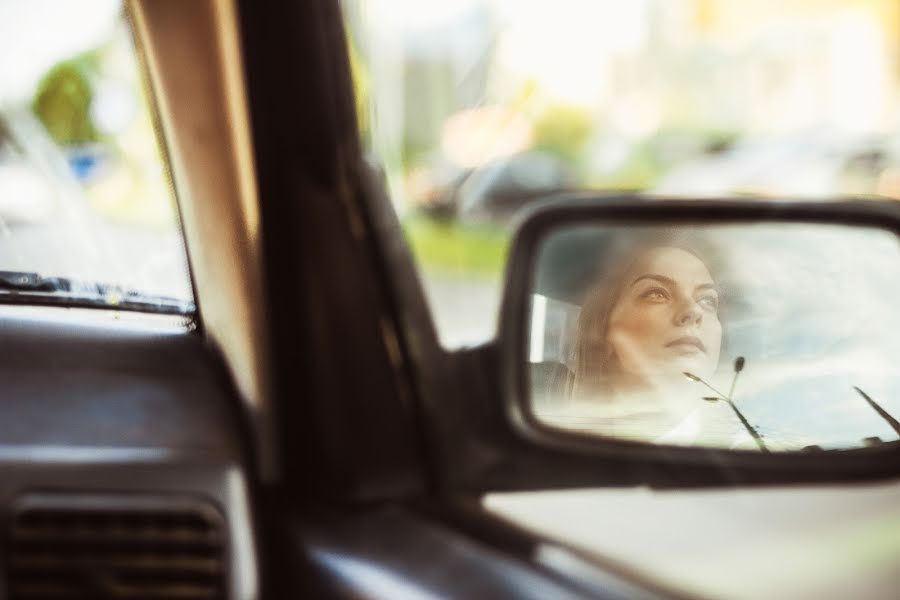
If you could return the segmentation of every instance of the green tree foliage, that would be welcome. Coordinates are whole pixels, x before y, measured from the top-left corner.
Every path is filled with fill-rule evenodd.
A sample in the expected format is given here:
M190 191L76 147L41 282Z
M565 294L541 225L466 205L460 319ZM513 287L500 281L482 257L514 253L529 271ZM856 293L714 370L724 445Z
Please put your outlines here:
M84 70L77 61L67 61L58 64L46 74L39 85L32 104L32 109L42 122L53 139L60 145L80 144L99 140L99 136L91 121L89 111L93 94L89 80Z
M581 159L582 151L592 132L594 123L591 114L583 108L558 105L549 107L540 114L534 123L534 136L536 148L557 156L565 160L575 162Z

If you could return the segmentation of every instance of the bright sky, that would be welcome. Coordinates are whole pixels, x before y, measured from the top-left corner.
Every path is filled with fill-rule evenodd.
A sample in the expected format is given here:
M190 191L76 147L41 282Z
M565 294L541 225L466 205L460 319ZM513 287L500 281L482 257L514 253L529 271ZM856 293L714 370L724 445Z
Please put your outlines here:
M27 101L42 75L58 61L95 47L109 37L121 10L121 0L79 0L75 2L68 0L0 0L0 104Z

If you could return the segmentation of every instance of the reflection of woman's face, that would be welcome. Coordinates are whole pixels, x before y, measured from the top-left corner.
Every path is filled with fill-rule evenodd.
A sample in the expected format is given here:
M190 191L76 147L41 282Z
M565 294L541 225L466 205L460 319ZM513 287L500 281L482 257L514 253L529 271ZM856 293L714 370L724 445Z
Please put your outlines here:
M685 370L705 379L714 373L719 357L722 329L718 316L718 294L711 276L703 262L691 253L674 247L657 247L646 252L629 272L622 290L611 311L606 342L623 372L649 379L661 377L681 376Z

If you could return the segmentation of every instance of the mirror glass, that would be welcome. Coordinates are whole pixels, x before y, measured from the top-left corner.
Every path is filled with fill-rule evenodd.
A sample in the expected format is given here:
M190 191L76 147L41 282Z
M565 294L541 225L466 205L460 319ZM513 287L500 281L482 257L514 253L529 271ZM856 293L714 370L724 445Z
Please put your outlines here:
M900 436L900 245L892 232L873 228L797 223L656 226L616 224L557 227L540 242L532 282L527 342L529 406L534 417L545 426L579 433L655 444L699 446L768 452L821 451L856 448L896 442Z

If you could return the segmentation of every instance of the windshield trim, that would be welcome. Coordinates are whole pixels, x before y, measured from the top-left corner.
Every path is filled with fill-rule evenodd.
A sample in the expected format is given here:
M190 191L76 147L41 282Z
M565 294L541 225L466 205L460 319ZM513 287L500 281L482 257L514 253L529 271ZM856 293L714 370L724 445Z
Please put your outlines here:
M196 316L196 307L193 301L160 296L144 295L134 298L125 297L117 298L112 295L93 295L60 291L47 292L43 291L0 290L0 304L33 305L87 308L99 308L115 310L186 316L191 317Z

